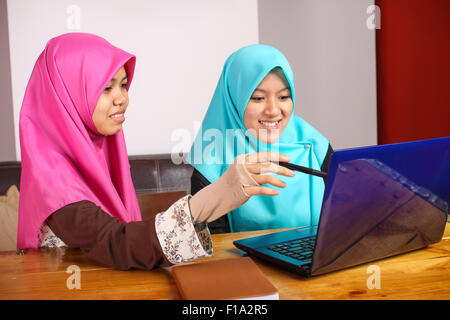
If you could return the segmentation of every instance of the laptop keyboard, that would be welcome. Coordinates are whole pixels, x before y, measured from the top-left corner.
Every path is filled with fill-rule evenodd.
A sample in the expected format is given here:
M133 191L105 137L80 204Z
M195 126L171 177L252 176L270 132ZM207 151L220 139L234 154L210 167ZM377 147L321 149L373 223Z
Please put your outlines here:
M315 243L316 238L317 237L314 236L310 237L301 239L297 239L279 244L267 247L267 249L271 250L276 252L290 257L300 261L311 262Z

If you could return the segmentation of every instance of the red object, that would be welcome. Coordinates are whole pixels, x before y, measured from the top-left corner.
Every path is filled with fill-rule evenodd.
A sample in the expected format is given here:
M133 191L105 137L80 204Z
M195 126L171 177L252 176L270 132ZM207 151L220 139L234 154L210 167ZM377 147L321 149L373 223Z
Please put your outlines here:
M377 62L378 134L378 143L382 144L441 137L450 135L450 0L375 0L380 9L381 17L381 29L376 30Z

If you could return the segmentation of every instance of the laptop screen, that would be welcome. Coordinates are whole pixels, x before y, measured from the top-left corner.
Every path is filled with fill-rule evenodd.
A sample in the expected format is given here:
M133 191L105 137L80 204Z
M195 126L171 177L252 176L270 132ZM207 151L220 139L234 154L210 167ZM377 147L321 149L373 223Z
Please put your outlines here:
M324 273L373 260L421 248L431 243L438 242L442 236L448 214L448 205L450 198L450 137L437 139L336 151L332 158L323 202L311 272L314 275Z

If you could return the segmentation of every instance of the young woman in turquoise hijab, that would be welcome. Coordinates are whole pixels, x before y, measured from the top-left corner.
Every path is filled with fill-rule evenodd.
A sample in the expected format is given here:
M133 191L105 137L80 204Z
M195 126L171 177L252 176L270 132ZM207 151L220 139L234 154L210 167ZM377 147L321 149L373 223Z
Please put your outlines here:
M293 73L287 60L281 52L270 46L258 44L244 47L235 52L227 59L210 105L187 159L194 169L191 179L191 193L195 194L199 190L218 179L239 154L251 154L263 151L279 152L290 157L291 163L326 172L332 149L327 139L308 123L294 114L295 96ZM276 196L262 195L253 197L239 208L234 210L224 217L209 224L211 233L231 232L316 225L319 219L324 188L324 182L322 178L297 172L295 176L286 178L276 174L273 175L286 183L285 188L276 188L279 192Z

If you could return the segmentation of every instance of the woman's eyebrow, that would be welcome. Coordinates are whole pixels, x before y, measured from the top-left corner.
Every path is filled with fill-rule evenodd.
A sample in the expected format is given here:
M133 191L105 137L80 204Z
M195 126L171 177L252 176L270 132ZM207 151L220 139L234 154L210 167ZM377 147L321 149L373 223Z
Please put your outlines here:
M118 81L117 80L117 78L113 77L115 78L112 78L110 82ZM125 75L122 79L121 81L125 81L123 80L127 79L127 75Z
M264 92L268 92L266 90L258 88L257 88L253 91L260 91L266 93ZM286 87L282 89L277 92L278 93L283 92L281 91L289 90L289 87Z

